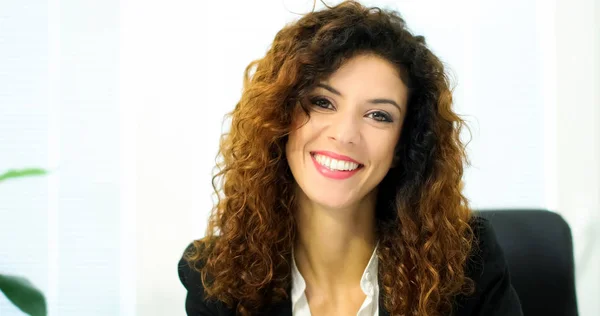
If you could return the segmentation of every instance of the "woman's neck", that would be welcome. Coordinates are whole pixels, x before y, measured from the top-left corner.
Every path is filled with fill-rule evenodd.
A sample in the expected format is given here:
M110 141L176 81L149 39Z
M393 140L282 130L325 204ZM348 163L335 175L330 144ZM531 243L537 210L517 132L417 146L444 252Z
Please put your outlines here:
M295 214L298 232L294 248L294 254L297 266L304 278L307 285L307 290L314 289L327 295L337 296L345 289L358 286L365 268L369 261L377 242L375 226L375 200L376 193L372 192L361 202L353 206L343 209L329 209L311 202L305 197L299 198Z

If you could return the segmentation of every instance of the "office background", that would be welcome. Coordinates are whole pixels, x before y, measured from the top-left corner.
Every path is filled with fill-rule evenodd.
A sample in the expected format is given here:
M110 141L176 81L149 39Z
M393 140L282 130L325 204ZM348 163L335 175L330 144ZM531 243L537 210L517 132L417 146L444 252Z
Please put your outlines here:
M222 116L233 108L240 95L244 66L263 55L278 29L312 7L312 0L235 1L49 0L1 0L0 5L0 173L11 168L40 167L52 170L48 176L16 180L0 184L0 272L26 276L47 295L49 315L184 315L185 291L177 279L176 264L187 243L203 235L205 220L213 202L210 182L219 136L228 127ZM593 0L415 1L368 1L361 3L399 10L413 31L422 35L454 74L456 108L469 123L473 134L467 150L473 165L465 171L466 193L474 208L545 208L563 215L573 232L579 309L582 316L600 315L600 56L600 3ZM0 315L22 315L1 294Z

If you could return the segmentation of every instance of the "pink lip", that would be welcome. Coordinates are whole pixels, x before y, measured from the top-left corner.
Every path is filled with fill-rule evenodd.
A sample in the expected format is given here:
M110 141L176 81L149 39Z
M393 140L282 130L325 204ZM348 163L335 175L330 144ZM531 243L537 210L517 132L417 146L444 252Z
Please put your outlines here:
M314 156L315 155L311 155L311 158L318 172L324 176L328 178L339 180L341 180L349 178L355 174L360 170L362 169L362 165L360 165L357 169L350 171L343 171L331 170L326 167L319 164L316 160ZM345 160L347 159L340 158L340 160ZM349 161L355 162L354 160L346 160Z
M361 165L361 163L347 156L342 155L327 151L315 151L310 153L315 154L317 154L330 157L331 158L338 160L340 160L352 162Z

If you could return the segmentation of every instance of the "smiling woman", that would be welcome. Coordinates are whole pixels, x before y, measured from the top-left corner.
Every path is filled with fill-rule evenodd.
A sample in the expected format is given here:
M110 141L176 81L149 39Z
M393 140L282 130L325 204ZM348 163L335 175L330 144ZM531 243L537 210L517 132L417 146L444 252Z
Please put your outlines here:
M375 210L375 205L377 192L376 187L391 168L403 121L408 95L407 88L400 78L396 67L376 55L358 55L348 61L330 76L327 84L319 84L308 96L309 116L301 112L295 114L292 129L286 145L286 157L295 181L300 189L295 196L312 204L336 209L347 208L343 211L374 219L374 215L363 210ZM346 162L359 164L351 170L339 170L338 166L345 167ZM332 181L346 179L346 181ZM322 210L316 214L323 214Z
M186 310L189 315L421 315L521 315L520 303L512 286L503 254L487 221L472 215L467 200L461 192L465 149L459 138L463 122L452 108L452 96L442 63L428 48L423 37L413 35L397 13L364 7L355 1L346 1L334 7L310 13L279 31L265 57L247 66L243 95L232 113L231 132L223 137L220 149L223 161L213 183L220 199L212 212L205 238L193 242L186 250L178 265L180 279L187 289Z

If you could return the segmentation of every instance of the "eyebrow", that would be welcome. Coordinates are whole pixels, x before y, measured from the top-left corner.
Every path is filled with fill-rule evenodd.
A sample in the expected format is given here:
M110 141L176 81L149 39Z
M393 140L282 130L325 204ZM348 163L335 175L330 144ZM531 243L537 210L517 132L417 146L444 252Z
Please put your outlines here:
M389 99L381 98L375 98L377 99L372 99L368 100L369 103L376 104L389 104L393 105L398 108L399 112L403 112L399 104L393 100ZM343 95L338 91L332 87L324 83L318 83L317 86L325 89L336 95L341 96Z

